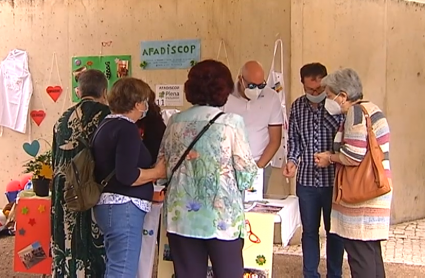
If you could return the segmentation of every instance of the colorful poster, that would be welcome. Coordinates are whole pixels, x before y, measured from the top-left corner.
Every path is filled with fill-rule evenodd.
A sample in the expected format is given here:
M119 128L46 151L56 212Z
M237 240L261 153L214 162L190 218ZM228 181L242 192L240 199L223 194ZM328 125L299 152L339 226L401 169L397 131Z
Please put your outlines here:
M159 106L183 106L184 85L156 85L156 101Z
M131 55L117 55L115 56L89 56L73 57L72 60L72 102L79 102L79 98L76 93L76 89L78 85L78 76L84 71L90 69L96 69L102 71L106 76L108 80L108 89L110 89L117 80L122 77L131 76Z
M271 214L245 212L246 220L246 226L247 234L245 239L243 252L245 272L245 278L251 278L255 277L260 278L272 278L272 270L274 230L274 223L275 215Z
M15 208L16 218L15 248L14 251L14 271L17 272L37 274L51 274L52 257L50 251L50 237L51 233L50 228L50 212L51 202L49 198L41 198L37 197L31 198L20 197Z
M274 226L274 214L253 213L249 212L245 213L246 221L246 229L247 233L244 244L243 254L245 271L244 274L244 278L272 278L273 252ZM174 277L174 275L172 259L165 230L163 229L163 225L161 225L161 229L160 246L158 258L158 278L167 278ZM214 278L212 269L209 269L206 278Z
M184 69L192 67L195 64L201 60L201 48L200 39L194 39L192 40L183 40L161 41L145 41L141 42L141 62L140 67L144 69Z

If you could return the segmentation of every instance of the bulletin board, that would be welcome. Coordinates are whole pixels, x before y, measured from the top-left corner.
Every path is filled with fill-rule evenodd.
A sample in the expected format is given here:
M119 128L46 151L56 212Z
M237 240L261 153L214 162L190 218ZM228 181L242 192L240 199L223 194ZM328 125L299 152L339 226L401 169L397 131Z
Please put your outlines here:
M16 215L16 230L15 239L14 262L14 271L17 272L37 274L51 274L52 259L50 252L50 236L51 232L50 227L50 212L51 202L49 198L19 198L15 211Z
M273 252L274 226L275 214L267 214L247 212L245 215L246 219L246 228L247 232L244 244L243 254L245 271L244 278L272 278ZM158 278L174 278L173 273L174 275L173 265L165 229L163 229L163 225L161 225L160 247L158 257ZM206 278L213 278L213 273L210 268Z
M88 56L72 57L72 77L71 75L72 83L72 101L77 102L80 100L76 93L76 89L78 85L78 76L86 70L91 69L96 69L102 71L106 76L108 80L108 89L110 89L115 82L120 78L128 76L131 76L131 55L117 55L115 56Z

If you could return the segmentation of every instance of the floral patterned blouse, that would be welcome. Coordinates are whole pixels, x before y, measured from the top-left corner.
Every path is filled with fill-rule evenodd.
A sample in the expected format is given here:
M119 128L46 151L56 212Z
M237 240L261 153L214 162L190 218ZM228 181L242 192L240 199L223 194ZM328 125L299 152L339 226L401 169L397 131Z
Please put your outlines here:
M251 153L242 117L235 114L227 113L220 116L196 144L186 159L174 174L167 190L164 206L164 219L167 232L193 238L208 239L215 238L223 240L230 240L245 237L245 221L242 197L243 191L251 186L258 170ZM169 121L161 145L159 157L164 156L167 164L167 177L170 178L172 169L193 139L214 116L221 112L219 108L204 106L194 106L187 110L173 115Z

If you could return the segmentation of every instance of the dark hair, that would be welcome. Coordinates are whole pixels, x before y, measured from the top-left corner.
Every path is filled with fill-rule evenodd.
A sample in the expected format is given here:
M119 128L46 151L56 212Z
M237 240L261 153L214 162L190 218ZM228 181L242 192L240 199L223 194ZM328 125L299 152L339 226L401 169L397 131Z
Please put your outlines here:
M134 109L136 103L139 103L148 100L151 89L148 84L143 81L142 80L130 77L126 77L120 79L115 82L110 91L108 95L108 100L109 106L111 111L115 113L121 113L119 114L127 113Z
M80 92L81 97L86 97L101 98L108 86L108 81L104 73L98 70L94 69L90 69L85 71L84 71L78 75L78 88Z
M227 66L220 62L211 59L202 61L191 68L188 74L188 80L184 83L184 88L187 101L194 105L208 105L218 107L223 106L227 101L229 95L234 89L234 82L230 71Z
M136 125L140 128L143 128L145 124L160 119L161 121L163 120L161 112L161 108L159 107L155 101L156 96L153 90L151 90L148 101L148 105L149 105L148 111L145 117L136 121Z
M149 108L148 115L150 111L160 115L161 113L161 109L157 104L155 101L156 97L155 92L152 90L150 90L149 98L148 100Z
M301 81L304 85L304 80L306 77L321 78L325 77L327 74L327 70L325 66L320 63L310 63L305 65L300 69L300 73Z

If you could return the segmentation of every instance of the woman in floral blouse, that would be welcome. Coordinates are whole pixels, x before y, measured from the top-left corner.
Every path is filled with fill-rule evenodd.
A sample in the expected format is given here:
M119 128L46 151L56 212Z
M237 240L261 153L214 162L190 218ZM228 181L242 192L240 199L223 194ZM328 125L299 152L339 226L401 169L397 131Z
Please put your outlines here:
M165 201L164 218L176 277L193 278L206 277L208 260L210 258L215 276L222 278L242 278L244 270L242 252L245 233L245 221L242 197L243 191L251 185L258 170L251 153L242 117L235 114L226 113L217 119L195 145L180 167L175 172L169 184ZM174 115L169 120L160 149L159 157L164 156L166 160L168 179L171 175L171 170L189 145L206 124L221 111L219 107L223 107L234 88L234 83L229 69L222 63L212 60L205 60L195 65L189 72L185 87L186 100L195 106Z

